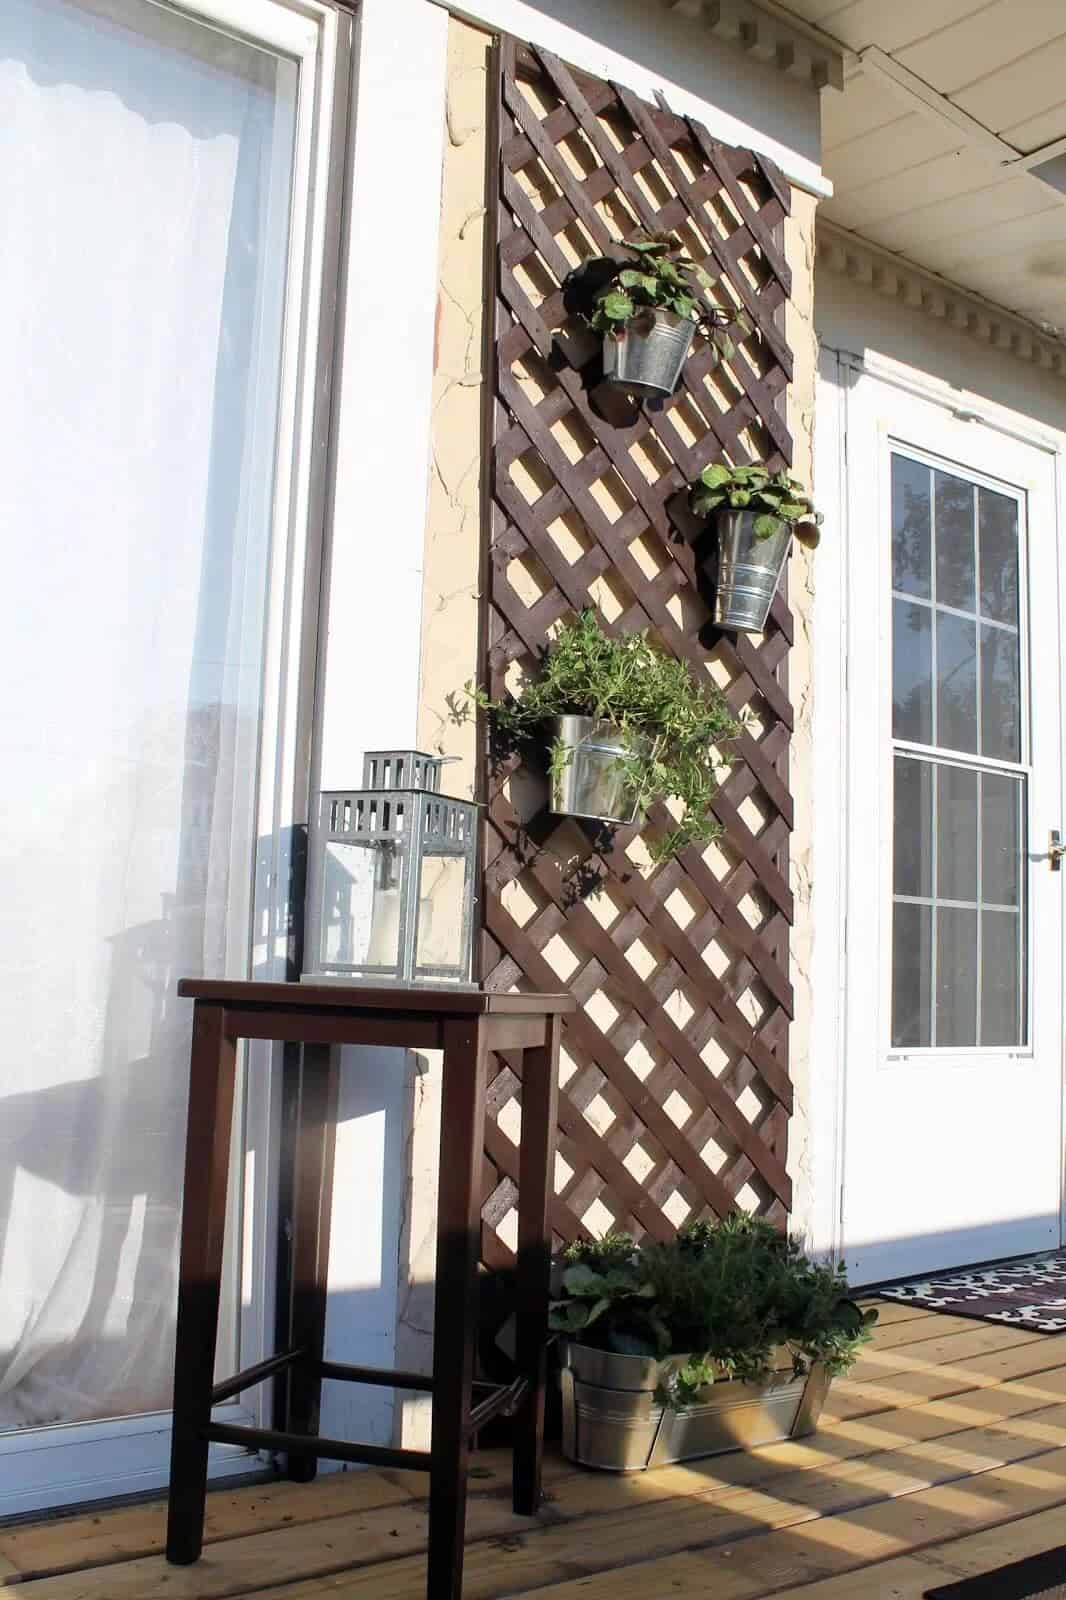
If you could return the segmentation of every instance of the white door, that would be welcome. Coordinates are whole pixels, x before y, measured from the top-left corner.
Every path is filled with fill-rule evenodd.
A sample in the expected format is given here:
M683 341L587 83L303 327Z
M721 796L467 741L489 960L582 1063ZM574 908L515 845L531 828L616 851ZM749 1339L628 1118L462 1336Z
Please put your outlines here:
M338 17L316 0L5 0L0 10L0 350L0 516L4 554L0 633L6 708L0 724L0 973L0 1514L154 1486L165 1480L190 1016L173 991L181 974L286 976L288 853L300 801L301 621L312 503L311 430ZM247 1100L232 1229L222 1368L262 1356L273 1242L267 1215L270 1157L269 1071L257 1071ZM216 1470L248 1468L246 1454L217 1450Z
M1050 452L867 374L857 377L847 401L847 666L846 715L847 871L842 1232L848 1271L861 1283L1036 1251L1059 1245L1062 1186L1062 884L1048 854L1051 830L1063 827L1060 594L1055 458Z

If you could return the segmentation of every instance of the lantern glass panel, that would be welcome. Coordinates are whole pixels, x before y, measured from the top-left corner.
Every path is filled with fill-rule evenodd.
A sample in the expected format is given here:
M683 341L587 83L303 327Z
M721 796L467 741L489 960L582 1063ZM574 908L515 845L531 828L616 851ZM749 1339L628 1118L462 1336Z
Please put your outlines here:
M419 906L415 958L415 975L421 977L463 981L469 976L469 899L471 864L467 856L427 853L421 859Z
M329 966L352 967L386 975L395 975L400 965L402 916L401 909L405 852L392 840L350 842L333 840L326 843L324 855L321 948L323 961Z

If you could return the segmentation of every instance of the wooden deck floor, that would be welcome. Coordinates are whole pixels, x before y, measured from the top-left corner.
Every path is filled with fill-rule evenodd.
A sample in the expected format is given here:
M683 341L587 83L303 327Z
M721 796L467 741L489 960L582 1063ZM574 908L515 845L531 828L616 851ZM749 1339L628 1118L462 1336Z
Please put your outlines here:
M814 1439L625 1478L576 1471L557 1458L549 1464L549 1500L536 1522L510 1513L503 1457L479 1456L468 1521L465 1600L489 1600L519 1594L563 1600L655 1600L668 1595L713 1600L855 1600L859 1597L914 1600L932 1585L1066 1543L1066 1340L890 1306L884 1308L875 1343L849 1379L834 1385L824 1426ZM14 1600L214 1600L246 1594L265 1600L419 1600L423 1592L426 1478L419 1474L354 1472L303 1486L281 1483L211 1494L208 1549L195 1568L168 1568L160 1555L163 1509L155 1504L0 1529L0 1580Z

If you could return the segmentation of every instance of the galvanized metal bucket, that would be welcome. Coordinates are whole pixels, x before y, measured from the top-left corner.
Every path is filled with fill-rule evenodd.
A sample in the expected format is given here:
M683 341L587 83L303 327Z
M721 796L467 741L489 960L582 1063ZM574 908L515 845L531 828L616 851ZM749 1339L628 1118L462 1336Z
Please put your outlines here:
M676 388L695 333L695 323L667 311L655 310L650 326L644 327L642 318L635 324L628 324L620 337L608 336L604 339L603 361L605 378L635 393L652 397L672 394Z
M677 1354L662 1362L568 1343L562 1353L563 1453L578 1464L617 1472L636 1471L801 1436L815 1431L830 1381L823 1366L816 1363L807 1375L795 1378L787 1352L780 1355L782 1365L765 1384L757 1385L724 1378L704 1388L695 1404L679 1411L656 1404L654 1390L690 1358Z
M556 813L603 821L629 823L636 819L635 799L618 761L625 748L621 730L611 723L585 716L565 715L552 720L555 747L563 750L567 759L552 774L551 810Z
M764 631L769 611L791 546L792 528L785 520L777 519L777 531L764 538L757 537L753 529L757 513L747 510L720 510L718 516L719 564L714 617L716 625L733 630L760 633Z

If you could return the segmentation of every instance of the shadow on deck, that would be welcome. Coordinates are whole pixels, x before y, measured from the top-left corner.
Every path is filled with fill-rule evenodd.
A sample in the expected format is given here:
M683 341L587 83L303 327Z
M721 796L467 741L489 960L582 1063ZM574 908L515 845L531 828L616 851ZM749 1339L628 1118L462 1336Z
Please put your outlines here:
M515 1517L509 1506L509 1457L479 1454L471 1484L464 1597L479 1600L522 1594L560 1600L652 1600L667 1596L737 1600L850 1600L872 1596L916 1600L928 1587L1054 1547L1066 1540L1066 1338L926 1313L903 1304L884 1306L874 1342L848 1379L835 1383L816 1437L625 1478L581 1471L554 1457L548 1463L546 1504L537 1520ZM424 1591L425 1475L351 1471L301 1486L282 1481L210 1495L206 1550L196 1567L170 1568L160 1556L165 1508L157 1502L0 1529L0 1583L25 1600L215 1600L247 1594L261 1600L420 1600Z

